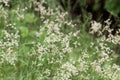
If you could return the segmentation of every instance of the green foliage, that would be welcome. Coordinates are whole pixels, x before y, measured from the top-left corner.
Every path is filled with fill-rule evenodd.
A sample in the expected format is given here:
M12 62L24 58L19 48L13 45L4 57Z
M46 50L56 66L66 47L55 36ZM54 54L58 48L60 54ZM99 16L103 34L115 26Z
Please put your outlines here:
M120 14L120 1L118 0L106 0L105 8L112 14L115 16L119 16L117 15Z
M19 27L21 35L23 38L28 36L29 35L29 31L27 27Z
M100 9L100 5L101 4L98 3L94 4L93 9L95 11L96 11Z
M25 15L24 22L27 23L32 23L36 22L36 19L34 14L32 13L26 13Z
M111 48L113 47L113 43L112 45L111 42L107 43L106 41L101 41L101 39L96 39L92 36L88 34L89 30L85 28L90 25L91 19L91 14L88 13L84 10L83 9L84 14L83 18L77 19L80 24L80 28L79 26L74 24L74 23L71 19L68 13L60 11L62 10L58 8L56 9L57 2L56 4L52 3L56 0L38 0L39 2L35 2L37 0L32 0L33 2L32 2L28 0L9 0L11 1L7 4L12 4L12 8L8 7L8 8L4 7L4 6L0 8L0 63L0 80L70 80L118 80L119 78L120 72L119 61L116 60L116 56ZM48 6L46 9L44 5L43 5L44 1ZM95 6L95 10L99 8L99 6ZM35 10L36 8L40 9L36 12ZM32 8L28 5L31 5L35 7L32 7ZM85 5L86 2L81 5ZM68 4L70 5L69 1ZM87 0L82 0L85 1ZM88 32L85 31L87 30Z

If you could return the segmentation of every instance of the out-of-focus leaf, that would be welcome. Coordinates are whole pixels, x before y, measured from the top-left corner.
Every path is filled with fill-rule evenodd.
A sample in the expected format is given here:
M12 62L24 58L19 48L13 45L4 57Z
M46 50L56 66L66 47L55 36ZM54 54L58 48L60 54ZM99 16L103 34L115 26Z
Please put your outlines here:
M95 10L95 11L99 9L100 9L100 5L101 4L97 3L93 6L93 10Z
M28 36L29 32L28 28L26 27L20 27L21 35L23 38Z
M106 0L105 8L113 15L115 16L119 16L118 15L120 12L120 0Z
M25 16L25 17L24 21L28 23L32 23L36 21L35 15L32 13L27 13Z

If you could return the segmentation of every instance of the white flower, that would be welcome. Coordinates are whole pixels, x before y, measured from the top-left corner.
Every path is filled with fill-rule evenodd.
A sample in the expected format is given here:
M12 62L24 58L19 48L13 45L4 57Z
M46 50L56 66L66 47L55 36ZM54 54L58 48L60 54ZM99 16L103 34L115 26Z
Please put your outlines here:
M70 63L69 62L65 62L67 63L63 64L61 68L62 68L66 70L67 70L74 75L77 75L78 71L76 67Z
M93 33L92 34L97 32L102 28L102 24L95 21L92 21L91 24L91 32L89 33Z

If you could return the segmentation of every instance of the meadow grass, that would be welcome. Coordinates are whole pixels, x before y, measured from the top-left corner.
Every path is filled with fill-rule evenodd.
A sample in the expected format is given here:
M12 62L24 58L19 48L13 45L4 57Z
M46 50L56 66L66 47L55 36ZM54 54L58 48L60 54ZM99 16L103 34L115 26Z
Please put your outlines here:
M52 8L47 8L40 2L35 1L37 0L30 0L30 1L27 6L22 5L24 6L15 5L17 6L9 10L9 0L6 3L6 7L5 7L1 5L0 8L0 80L119 80L120 78L120 66L117 62L117 57L120 55L115 54L114 50L112 48L117 44L119 44L119 40L120 38L118 35L114 36L111 33L109 28L108 27L110 22L107 22L107 24L104 29L101 29L100 30L102 24L94 21L90 24L92 24L90 34L87 32L85 32L84 27L88 24L85 22L86 23L81 23L82 28L78 29L69 16L70 15L66 12L62 12L59 8L54 9ZM104 35L100 34L107 30L109 30L109 35L112 35L106 39ZM96 38L94 38L91 34L95 33L98 32L96 33L102 37ZM96 26L100 28L96 30ZM33 10L30 9L32 8Z

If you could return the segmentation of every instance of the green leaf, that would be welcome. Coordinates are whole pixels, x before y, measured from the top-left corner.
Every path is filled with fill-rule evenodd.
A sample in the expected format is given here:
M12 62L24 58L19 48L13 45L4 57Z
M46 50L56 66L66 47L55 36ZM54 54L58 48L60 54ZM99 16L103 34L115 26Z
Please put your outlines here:
M48 32L44 31L43 32L40 37L41 38L39 38L41 43L43 43L44 40L47 35L47 33Z
M21 32L21 35L23 38L28 36L29 32L28 28L26 27L21 27L19 28Z
M108 10L112 15L117 16L118 16L118 15L120 12L120 4L119 6L120 1L116 0L107 0L105 6L106 10Z
M3 36L3 33L1 29L0 31L0 38L4 37Z
M25 16L25 20L24 18L25 22L30 23L32 23L36 21L35 15L32 13L27 13Z

